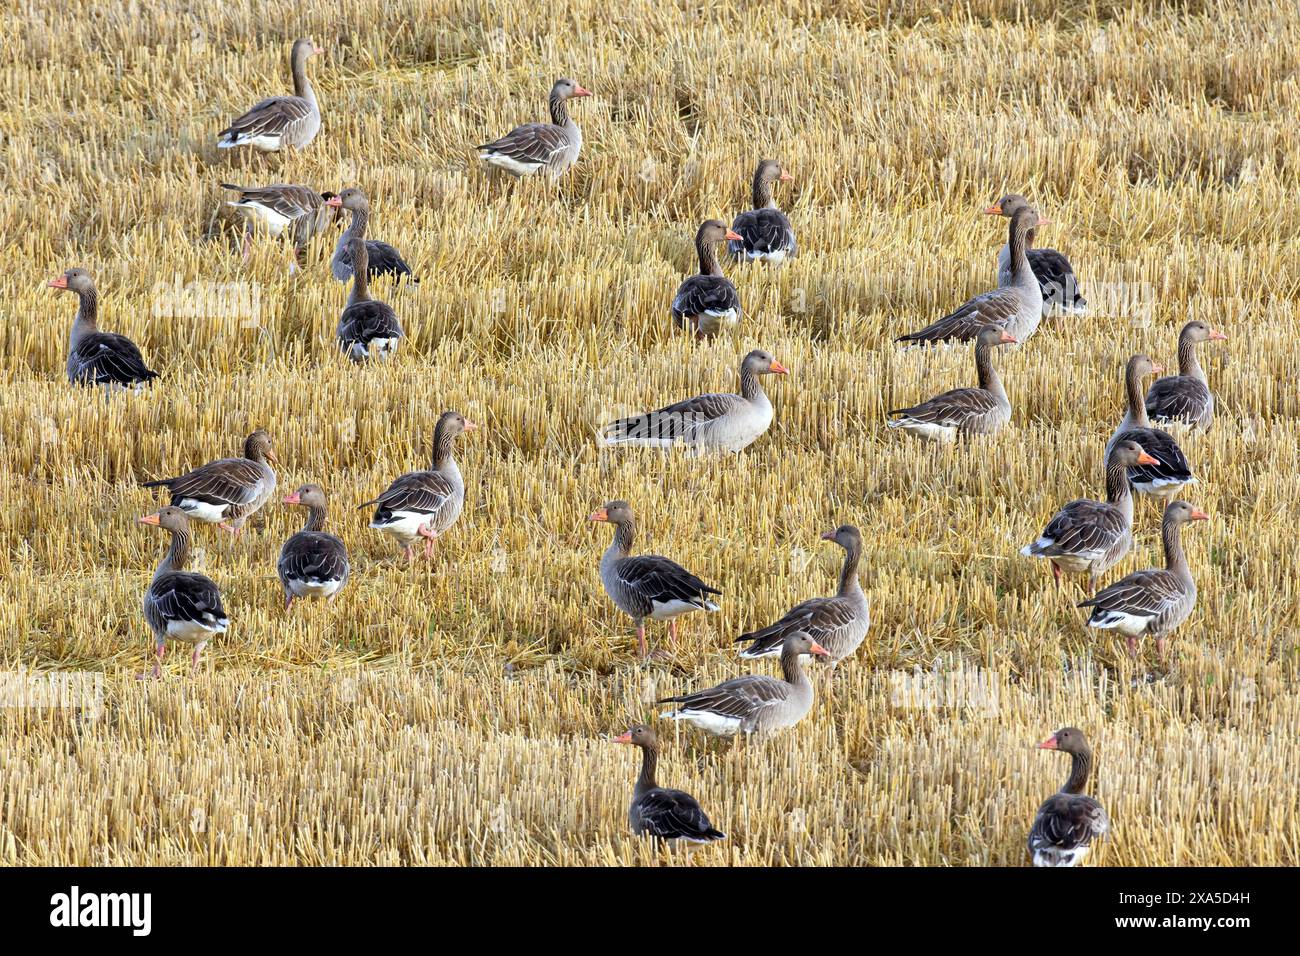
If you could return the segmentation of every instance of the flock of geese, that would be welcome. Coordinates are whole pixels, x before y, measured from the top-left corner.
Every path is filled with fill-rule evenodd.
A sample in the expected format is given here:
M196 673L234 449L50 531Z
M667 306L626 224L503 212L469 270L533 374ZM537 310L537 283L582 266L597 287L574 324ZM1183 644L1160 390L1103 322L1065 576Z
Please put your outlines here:
M1183 525L1209 516L1176 496L1196 479L1176 439L1159 425L1209 428L1215 403L1197 356L1198 345L1226 337L1202 322L1191 321L1178 336L1178 374L1160 378L1144 393L1144 379L1163 370L1144 355L1132 356L1124 371L1126 411L1106 446L1104 499L1066 503L1022 554L1046 560L1058 585L1062 573L1087 575L1090 591L1133 547L1134 491L1161 502L1165 566L1129 573L1082 602L1091 627L1123 633L1134 655L1140 638L1153 637L1163 661L1168 637L1191 614L1198 591L1179 537ZM899 341L912 344L972 343L978 382L890 412L889 427L924 439L946 441L995 433L1011 420L1011 403L992 360L995 348L1026 343L1045 316L1085 310L1069 260L1057 251L1032 247L1036 231L1049 222L1021 196L1012 194L984 211L1008 219L1008 240L998 256L998 286ZM779 657L781 676L749 675L662 700L664 719L680 720L718 737L778 731L798 723L813 708L814 686L803 666L819 659L828 676L861 645L869 629L869 609L857 575L864 543L859 529L846 523L822 535L845 552L836 592L799 602L777 621L739 636L741 658ZM144 596L144 615L155 640L154 679L169 640L191 646L194 670L207 643L230 625L220 590L208 576L187 569L194 521L217 525L235 535L275 494L277 464L270 435L259 429L247 437L240 456L215 460L183 475L144 483L167 492L169 504L138 520L172 536ZM296 269L302 249L345 211L351 216L329 263L332 276L353 286L338 324L338 347L356 363L392 355L405 335L394 309L370 295L369 281L380 275L415 282L411 268L393 246L367 237L370 203L357 187L330 194L292 183L255 187L222 185L239 196L229 204L245 217L244 257L255 228L291 237ZM777 264L797 253L794 230L773 199L773 185L792 179L779 163L765 159L757 166L752 187L753 209L726 223L710 218L695 233L700 273L684 280L670 304L673 323L699 337L734 327L742 314L737 287L722 272L718 247L725 242L728 259ZM789 370L761 348L743 356L737 393L699 395L602 427L599 444L738 453L765 434L774 416L760 379ZM594 511L591 521L613 525L613 539L600 560L599 577L612 603L635 623L639 653L649 657L646 622L664 622L673 641L679 616L716 609L720 591L666 556L636 553L636 515L630 503L617 499ZM411 563L422 538L425 558L462 513L466 485L453 455L456 439L477 426L451 409L436 421L429 468L405 473L360 507L372 507L370 527L393 538ZM1084 732L1066 727L1038 746L1071 754L1071 771L1065 786L1042 805L1029 833L1029 851L1035 865L1075 865L1109 826L1105 811L1084 792L1094 760ZM80 298L69 341L67 376L74 384L136 389L157 377L133 341L98 329L96 287L85 269L71 268L48 284ZM342 539L326 531L327 496L319 484L305 484L282 500L307 512L303 529L284 542L277 565L287 611L297 599L334 598L349 581L349 556ZM542 173L557 177L577 161L583 140L567 104L592 93L571 79L559 79L549 92L550 123L528 123L478 148L481 161L516 177ZM322 130L321 110L305 69L319 48L302 38L291 49L294 95L265 98L219 133L218 147L269 151L306 147ZM642 764L629 814L633 831L668 840L707 842L724 838L691 796L656 784L658 741L652 728L637 725L615 740L642 749Z

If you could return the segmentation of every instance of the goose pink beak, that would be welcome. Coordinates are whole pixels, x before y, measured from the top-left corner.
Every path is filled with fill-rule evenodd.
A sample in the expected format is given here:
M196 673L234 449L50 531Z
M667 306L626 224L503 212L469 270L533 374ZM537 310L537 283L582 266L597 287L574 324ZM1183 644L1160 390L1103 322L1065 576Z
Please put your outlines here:
M339 208L342 206L342 198L336 194L325 201L325 205L330 207Z
M829 652L824 647L814 641L810 648L810 652L814 655L828 657L830 656Z
M628 744L632 743L632 738L630 730L619 736L612 738L611 742L619 744Z
M1211 515L1199 509L1194 509L1191 516L1192 520L1209 520Z
M725 235L725 239L733 241L743 241L743 237L734 231L735 230L728 229Z
M160 526L160 517L158 513L153 513L140 517L137 523L153 526Z
M1217 330L1211 330L1210 335L1210 340L1226 341L1229 337L1224 333Z
M785 182L793 181L794 177L789 172L784 169L782 169L779 180Z
M478 424L470 420L466 419L464 425L464 431L472 431L478 429Z
M301 504L301 496L296 492L283 498L283 502L287 504Z
M68 281L66 275L61 275L51 280L47 283L48 287L59 289L68 289Z
M1162 365L1152 362L1152 372L1155 374L1159 374L1163 373L1165 369Z
M593 95L591 91L578 84L573 94L574 97L584 97Z
M1043 742L1036 745L1036 749L1040 749L1057 750L1057 740L1055 734Z
M1019 344L1017 339L1009 333L1005 331L1003 331L1000 342L1006 344Z

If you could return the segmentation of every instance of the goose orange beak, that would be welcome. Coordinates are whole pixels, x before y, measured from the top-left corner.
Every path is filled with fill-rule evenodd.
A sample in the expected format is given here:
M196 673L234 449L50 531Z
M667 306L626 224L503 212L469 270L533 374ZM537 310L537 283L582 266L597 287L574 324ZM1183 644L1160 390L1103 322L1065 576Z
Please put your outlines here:
M296 492L283 498L283 502L287 504L293 504L291 505L301 504L301 496Z
M822 646L816 642L813 642L810 648L810 651L813 655L826 657L830 656L829 652Z
M788 374L789 372L788 368L775 360L770 364L770 369L773 373L782 374Z
M611 739L611 742L619 744L628 744L632 743L632 737L630 731Z
M1040 749L1057 750L1057 740L1055 734L1046 740L1036 745L1036 749Z
M726 240L739 241L743 241L743 237L735 232L734 230L728 229L725 235Z
M138 523L153 526L160 526L160 517L158 513L152 513L138 518Z
M589 520L593 522L603 522L608 521L608 513L606 508L600 508L595 511L589 516Z
M1003 330L1000 340L1001 343L1006 344L1019 344L1017 339L1009 333Z
M1199 509L1194 509L1191 516L1192 520L1209 520L1211 515Z
M278 457L275 452L271 449L267 449L265 453L267 459L272 463L278 464Z
M584 97L593 95L591 91L578 84L573 94L574 97Z
M48 287L59 289L68 289L68 281L66 275L61 275L51 280L47 283Z
M1229 337L1224 333L1217 330L1211 330L1210 335L1210 340L1226 341Z
M995 203L985 208L984 213L986 215L1002 215L1002 209L1000 203Z
M1159 465L1160 463L1158 459L1144 451L1140 453L1136 463L1143 465Z
M330 207L339 208L342 206L342 200L340 196L334 195L325 201L325 205Z
M784 169L783 168L779 177L779 181L787 182L793 181L794 177L789 172Z

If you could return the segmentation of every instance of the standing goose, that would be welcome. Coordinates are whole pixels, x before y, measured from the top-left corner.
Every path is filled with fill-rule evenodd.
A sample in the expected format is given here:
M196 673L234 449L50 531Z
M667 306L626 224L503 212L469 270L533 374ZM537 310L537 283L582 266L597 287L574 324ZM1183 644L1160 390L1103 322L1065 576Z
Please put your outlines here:
M664 448L679 446L701 452L713 450L739 452L757 440L770 426L773 416L772 405L759 383L759 376L767 374L788 374L788 369L766 351L753 350L744 357L739 370L741 387L740 394L711 393L684 400L647 413L618 420L603 427L600 437L603 444Z
M99 331L97 321L97 291L89 274L81 268L70 268L47 284L52 289L75 291L80 301L70 334L66 370L70 383L77 385L96 385L108 388L137 388L151 382L158 374L147 367L138 347L124 335Z
M308 517L303 529L289 538L282 547L277 564L277 569L285 595L285 609L289 610L295 598L333 598L347 582L350 571L349 557L344 543L337 537L323 530L328 503L323 488L316 484L305 484L283 499L284 503L308 508Z
M612 523L616 529L613 541L603 554L600 564L600 576L606 592L620 610L632 617L636 625L639 655L646 658L645 622L647 618L657 621L667 621L671 641L677 641L677 616L697 610L715 612L720 609L708 596L722 593L670 559L657 555L630 555L636 532L635 513L626 501L611 501L590 515L589 521Z
M1177 442L1168 432L1153 428L1148 418L1141 385L1144 376L1162 371L1161 367L1153 363L1147 356L1139 354L1132 357L1125 367L1125 386L1127 398L1127 407L1125 415L1113 433L1107 445L1108 450L1121 440L1134 441L1159 461L1157 465L1139 465L1130 469L1130 480L1136 490L1166 503L1173 499L1185 486L1196 481L1186 457Z
M892 410L887 414L902 416L886 423L889 428L901 428L905 431L933 441L953 442L958 435L993 434L1011 419L1011 406L1000 379L991 362L991 349L997 345L1017 343L1017 339L1001 327L990 325L981 330L975 341L975 358L979 385L975 388L961 388L945 392L917 406Z
M154 679L161 678L161 661L165 652L165 642L170 639L193 645L192 672L196 672L201 652L213 635L225 632L229 623L217 585L205 575L185 570L188 562L191 538L188 514L174 506L167 506L154 513L138 518L139 523L164 528L172 534L168 552L159 564L144 597L143 612L155 640Z
M796 255L797 249L794 232L788 219L777 206L772 194L772 184L777 181L784 182L792 181L793 177L776 160L761 160L755 171L752 188L753 209L737 216L733 222L732 231L738 238L729 235L728 254L738 259L779 263Z
M699 264L699 274L687 278L680 284L671 306L673 321L678 328L690 327L699 338L737 325L740 315L740 304L736 287L723 273L718 260L716 245L725 240L739 240L739 236L719 220L711 219L701 223L696 235L695 243Z
M1160 465L1158 461L1135 442L1126 440L1115 444L1106 456L1105 475L1107 498L1105 502L1083 499L1070 501L1057 512L1037 539L1021 549L1021 555L1048 558L1055 581L1059 585L1062 572L1089 574L1089 591L1095 590L1101 575L1120 561L1132 547L1133 499L1129 488L1128 469L1138 465Z
M1208 520L1209 515L1184 501L1173 501L1165 509L1162 521L1162 534L1166 563L1165 569L1148 569L1132 573L1099 592L1092 598L1076 606L1093 608L1087 625L1100 629L1117 629L1126 636L1130 653L1136 655L1138 638L1149 634L1155 637L1160 659L1165 660L1167 636L1190 616L1196 602L1197 588L1187 563L1180 536L1181 525L1191 521Z
M367 198L362 191L354 187L349 187L338 194L330 196L325 202L328 207L346 209L351 215L349 225L338 240L331 262L331 272L338 281L345 281L352 277L354 269L352 249L354 239L364 239L370 214L370 208ZM369 277L374 278L381 275L391 275L397 278L409 277L411 282L418 284L409 266L398 251L390 244L375 240L365 240L368 257Z
M821 535L822 539L833 541L845 550L845 555L836 597L815 597L794 606L778 621L758 630L740 635L736 643L750 641L751 645L740 652L742 658L753 659L781 654L786 636L796 632L805 632L825 649L832 667L855 652L866 636L869 626L869 611L866 596L858 579L858 570L863 548L861 533L857 527L846 524Z
M638 724L614 739L613 743L634 745L642 750L642 765L628 813L632 830L638 836L649 836L669 841L683 840L693 843L707 843L724 839L726 834L714 828L696 799L686 792L659 787L655 778L658 753L657 737L652 729Z
M479 427L456 411L446 411L439 417L433 436L432 464L429 470L406 473L394 480L380 496L362 503L358 508L378 505L369 526L389 535L402 544L408 564L414 557L414 543L418 537L425 537L424 556L432 557L435 540L455 523L463 510L465 487L462 475L452 454L456 436Z
M1009 243L1011 259L1011 282L1006 286L975 296L953 312L919 331L901 336L895 341L904 342L934 343L949 341L967 341L975 338L983 327L991 324L1005 330L1019 342L1024 342L1036 332L1043 315L1042 292L1026 257L1027 239L1030 232L1051 222L1040 217L1036 210L1027 206L1014 211L1009 228Z
M245 260L251 253L251 241L255 225L261 224L272 237L278 237L288 231L293 239L295 254L299 254L311 239L325 231L333 219L332 210L326 206L326 196L305 186L290 184L274 184L262 187L246 187L222 182L222 188L238 193L237 200L225 203L237 211L245 220L245 230L241 248Z
M373 346L380 358L387 359L395 352L404 333L394 310L387 304L371 297L368 291L369 272L367 243L362 238L352 238L350 259L357 267L353 273L353 287L346 306L340 316L337 331L339 346L355 364L369 360Z
M1037 749L1054 750L1070 754L1072 759L1070 775L1060 791L1047 799L1040 807L1028 835L1028 847L1034 867L1071 867L1080 863L1089 851L1091 842L1106 835L1110 824L1106 813L1098 801L1083 792L1093 766L1093 752L1083 732L1076 728L1070 727L1059 730L1045 741L1037 745Z
M504 170L517 178L544 170L553 178L558 177L577 161L582 145L582 132L568 113L568 99L590 96L591 92L571 79L561 78L554 83L549 96L550 123L531 123L517 127L503 137L478 147L480 161Z
M250 146L262 151L277 151L285 147L304 148L314 139L321 127L321 112L312 86L306 75L306 64L309 57L324 52L309 39L302 38L295 41L291 53L291 65L295 92L293 96L278 96L262 100L220 132L217 145L223 149Z
M751 675L730 679L709 689L690 694L662 699L657 703L676 703L677 707L660 715L662 719L684 720L715 736L729 737L739 733L770 732L793 726L809 712L814 702L814 690L800 663L801 655L829 656L827 651L804 632L796 632L785 637L781 654L782 679L761 675Z
M1042 294L1043 315L1047 318L1058 305L1067 314L1083 314L1088 304L1080 293L1077 278L1067 257L1055 249L1043 248L1032 248L1036 231L1031 229L1026 237L1026 257ZM1027 200L1019 194L1008 194L985 210L985 214L1012 217L1017 209L1028 206ZM1010 244L1005 244L1000 250L998 258L998 287L1014 285Z
M240 534L247 519L267 502L276 490L276 476L267 462L277 462L270 437L266 431L257 429L245 440L242 457L216 460L178 477L145 482L144 487L166 487L170 494L170 504L181 509L192 517L218 526L236 535Z
M1196 344L1208 341L1227 341L1227 335L1198 320L1193 320L1185 325L1178 336L1179 375L1157 379L1148 392L1144 403L1148 418L1163 423L1191 424L1207 430L1212 423L1214 414L1214 398L1196 355Z

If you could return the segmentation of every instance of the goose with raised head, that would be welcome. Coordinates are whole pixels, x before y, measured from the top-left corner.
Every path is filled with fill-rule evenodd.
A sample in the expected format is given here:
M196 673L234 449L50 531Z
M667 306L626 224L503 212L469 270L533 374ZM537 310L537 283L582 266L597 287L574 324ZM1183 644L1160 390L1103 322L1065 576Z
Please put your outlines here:
M341 314L337 328L337 339L340 347L355 364L367 361L373 353L386 360L394 353L405 334L394 310L386 303L372 297L369 292L368 248L365 240L358 237L351 240L351 260L356 267L353 273L353 286L346 306Z
M285 147L304 148L313 140L321 128L322 120L318 101L306 72L307 59L324 52L308 38L299 38L293 45L291 51L291 69L294 85L294 95L263 99L219 133L217 146L223 149L250 146L261 151L277 151Z
M570 78L561 78L554 83L549 95L550 123L532 123L519 126L497 140L478 146L480 161L519 177L545 171L552 177L558 177L577 161L582 145L582 132L569 115L568 104L569 99L590 96L591 92Z
M371 211L367 197L359 188L350 187L326 199L326 205L334 209L348 210L351 221L338 240L331 261L331 272L338 281L346 281L354 275L353 249L355 240L363 239L366 247L369 278L388 275L418 284L410 267L396 248L385 242L365 238Z
M690 328L699 338L736 326L741 314L739 296L735 286L724 274L719 263L716 247L721 242L740 238L737 233L729 229L719 220L712 219L704 221L697 230L695 244L699 265L699 274L689 277L681 283L672 303L671 312L674 323L679 328Z
M57 290L73 291L78 297L79 303L70 333L66 369L71 384L102 386L110 390L119 388L136 389L151 382L158 374L147 367L139 348L128 338L119 334L100 331L98 327L98 294L91 276L83 269L71 268L48 282L48 286Z
M611 501L591 514L589 521L611 523L615 530L614 539L602 556L599 575L606 592L617 607L633 619L636 627L639 654L646 658L648 651L645 636L645 621L667 621L670 639L675 642L677 637L677 617L698 610L716 612L720 607L708 597L722 593L670 559L657 555L633 555L631 551L636 535L636 518L632 507L625 501Z
M781 655L786 637L795 632L805 632L827 651L827 659L833 667L856 651L866 636L870 624L868 602L858 578L858 569L863 551L863 542L859 528L845 524L821 535L821 539L836 542L845 552L837 593L831 597L814 597L795 605L777 622L737 637L736 642L750 642L740 653L741 658L753 659Z
M350 564L347 550L342 540L324 530L327 508L327 498L321 485L308 483L283 499L285 504L307 508L308 516L302 530L291 536L282 547L277 564L277 570L285 595L285 610L289 609L296 598L334 598L347 582L350 572Z
M1017 343L1017 339L1001 327L990 325L983 328L975 340L974 349L978 386L947 391L916 406L891 410L887 414L898 417L887 422L888 428L900 428L904 431L933 441L952 442L960 435L994 434L1011 420L1011 406L1000 378L992 363L991 351L994 346Z
M789 370L765 350L752 350L742 361L739 372L741 388L739 394L712 393L698 396L649 412L615 421L603 427L600 434L601 444L664 448L683 447L697 452L716 451L740 452L766 433L773 419L773 408L760 383L760 376L768 374L787 375Z
M1179 375L1158 378L1147 393L1144 404L1148 418L1155 422L1194 425L1206 430L1212 425L1214 414L1214 397L1197 356L1197 345L1209 341L1227 341L1227 335L1198 320L1192 320L1183 327L1178 338Z
M641 769L634 790L628 813L631 829L637 836L648 836L672 842L680 840L700 844L722 840L727 835L714 827L696 799L683 791L660 787L656 780L658 753L658 737L652 728L637 724L613 739L613 743L637 746L642 752Z
M1123 439L1135 442L1156 459L1158 464L1141 464L1130 467L1129 476L1134 489L1166 503L1176 497L1183 488L1196 481L1186 457L1176 440L1166 431L1152 427L1147 413L1142 390L1142 381L1145 376L1162 371L1161 367L1152 362L1146 355L1133 355L1125 367L1124 378L1127 401L1126 413L1107 443L1107 452Z
M1134 506L1128 475L1129 468L1141 465L1160 465L1158 461L1135 442L1126 440L1115 444L1106 455L1105 468L1106 501L1079 499L1070 501L1057 512L1037 539L1021 549L1022 556L1048 558L1054 578L1059 586L1062 572L1089 574L1089 591L1095 589L1102 574L1119 562L1131 550Z
M1015 211L1010 220L1008 241L1011 257L1011 283L973 297L956 310L919 331L901 336L895 341L928 344L975 339L984 326L994 325L1006 331L1018 342L1024 342L1035 333L1043 317L1043 303L1041 290L1027 259L1026 251L1029 232L1050 223L1031 207L1025 206Z
M674 703L674 709L661 713L661 719L684 720L715 736L729 737L739 733L768 733L793 726L811 711L814 700L814 689L800 662L802 656L829 656L828 651L804 632L797 631L784 638L780 657L783 679L762 675L749 675L730 679L708 689L689 694L661 699L657 703Z
M463 509L465 490L464 479L452 454L455 438L464 432L475 430L478 426L456 411L446 411L440 417L434 430L431 469L403 474L392 482L380 496L362 503L358 508L377 506L369 526L393 537L403 548L408 564L414 559L414 543L420 536L425 538L424 557L432 557L435 540L449 529L459 518Z
M1032 228L1026 235L1026 258L1040 289L1043 300L1043 317L1051 315L1058 308L1068 314L1083 314L1086 310L1087 304L1079 289L1079 284L1068 258L1057 250L1048 248L1032 248L1037 230ZM1009 194L985 209L985 214L1011 217L1017 209L1030 205L1020 194ZM1014 284L1010 243L1003 245L998 256L998 287L1006 287Z
M739 260L779 263L796 255L797 249L794 231L787 217L778 207L773 196L773 183L793 181L793 177L778 161L766 159L759 162L754 175L752 187L752 210L737 215L732 224L733 238L729 236L728 254Z
M179 507L168 506L138 519L139 523L165 529L172 535L169 550L158 565L144 596L143 611L155 641L155 659L152 677L161 678L161 664L167 640L176 640L193 646L191 670L197 672L201 652L214 635L226 632L229 622L217 585L205 575L187 570L191 540L189 516Z
M240 534L247 519L264 505L275 492L276 476L269 464L277 461L269 434L260 428L249 435L244 444L242 457L221 459L211 462L178 477L145 482L144 487L165 487L170 494L170 504L181 509L192 517L217 526L236 535Z
M1155 637L1160 660L1165 660L1167 636L1190 616L1197 600L1197 586L1191 574L1181 540L1181 526L1189 522L1207 520L1210 516L1185 501L1173 501L1165 507L1161 527L1166 567L1141 570L1128 575L1099 592L1092 598L1076 605L1081 608L1092 608L1087 626L1100 629L1116 629L1126 636L1130 653L1136 655L1138 638L1149 635Z
M1028 835L1028 850L1035 867L1071 867L1080 863L1088 853L1093 840L1104 837L1109 831L1110 823L1105 811L1096 799L1084 793L1094 762L1093 752L1083 732L1076 728L1068 727L1059 730L1036 748L1057 751L1071 755L1071 771L1064 786L1040 806Z

